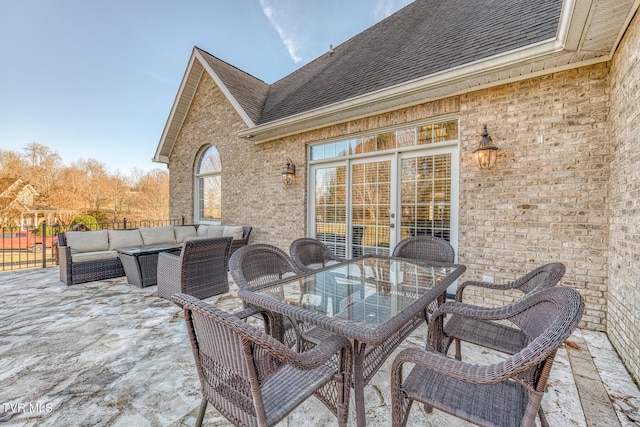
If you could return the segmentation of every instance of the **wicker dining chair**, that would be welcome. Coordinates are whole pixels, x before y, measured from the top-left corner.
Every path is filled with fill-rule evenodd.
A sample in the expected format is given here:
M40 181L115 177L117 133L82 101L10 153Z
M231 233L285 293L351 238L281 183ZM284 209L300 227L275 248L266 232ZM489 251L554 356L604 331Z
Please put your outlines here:
M400 241L395 247L391 256L417 260L430 261L446 263L455 263L455 253L453 248L449 242L441 238L433 236L413 236Z
M345 258L341 258L334 254L332 250L319 240L312 238L300 238L295 240L291 243L289 252L292 259L296 266L303 271L307 272L315 270L339 263L347 261Z
M201 299L224 293L229 292L228 273L228 261L230 248L232 241L232 237L222 237L207 239L195 239L185 241L179 256L164 252L158 254L157 271L157 288L158 296L168 299L175 293L181 292L192 295Z
M304 273L282 249L269 244L258 243L248 245L237 250L231 257L229 261L229 270L239 289L244 290L251 290L262 285L268 284L285 278ZM262 311L261 315L266 325L273 335L288 345L299 343L300 334L286 318L280 314ZM243 308L249 308L246 303Z
M537 413L543 426L548 425L540 405L556 351L577 327L584 309L583 299L575 289L557 287L533 293L512 305L496 309L483 308L458 302L450 302L438 308L429 324L429 335L431 342L425 349L417 348L406 349L399 353L393 362L391 378L392 408L392 423L394 427L405 426L413 401L424 403L428 413L434 407L455 416L479 425L504 426L533 426ZM517 353L495 364L485 365L468 364L433 350L439 339L435 317L454 314L480 320L506 319L517 325L529 338L529 343ZM415 366L404 379L402 369L406 362Z
M453 315L448 319L443 332L445 352L453 341L455 344L455 357L461 361L461 340L510 354L515 354L527 344L529 339L523 331L518 328L489 320L482 320L472 319L462 316ZM456 301L462 302L463 291L472 286L488 289L499 290L516 290L526 295L544 289L554 287L561 279L565 272L565 265L559 262L546 264L532 270L515 280L505 284L498 284L475 281L467 281L459 285L456 294Z
M332 335L308 351L297 353L269 335L242 320L242 312L234 314L227 313L186 294L179 293L172 296L173 301L184 308L187 328L200 381L203 398L195 425L201 426L209 402L225 417L236 426L272 426L280 421L313 394L337 417L339 426L347 426L352 358L351 344L346 338Z

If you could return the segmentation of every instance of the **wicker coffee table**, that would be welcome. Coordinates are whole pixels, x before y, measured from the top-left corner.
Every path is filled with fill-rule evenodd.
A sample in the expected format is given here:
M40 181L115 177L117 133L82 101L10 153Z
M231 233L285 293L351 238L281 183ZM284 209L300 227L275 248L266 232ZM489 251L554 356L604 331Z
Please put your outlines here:
M127 279L129 283L140 288L157 285L157 270L158 254L161 252L175 252L180 253L182 247L178 245L148 245L135 247L117 249L118 255L124 269Z

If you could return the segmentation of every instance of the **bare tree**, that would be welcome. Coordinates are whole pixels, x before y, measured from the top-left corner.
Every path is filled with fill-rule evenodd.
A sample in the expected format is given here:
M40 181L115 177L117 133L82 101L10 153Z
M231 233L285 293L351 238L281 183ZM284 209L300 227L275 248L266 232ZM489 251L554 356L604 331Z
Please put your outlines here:
M34 142L26 146L23 150L25 153L23 157L26 164L25 176L26 180L36 188L44 202L49 206L51 203L51 193L57 182L62 166L62 160L58 154L45 146Z
M26 165L20 153L13 151L0 149L0 177L18 178L24 176L26 168Z
M156 220L160 220L168 218L169 204L169 175L168 171L159 169L153 169L140 178L132 193L132 202L139 214L143 214L145 219Z

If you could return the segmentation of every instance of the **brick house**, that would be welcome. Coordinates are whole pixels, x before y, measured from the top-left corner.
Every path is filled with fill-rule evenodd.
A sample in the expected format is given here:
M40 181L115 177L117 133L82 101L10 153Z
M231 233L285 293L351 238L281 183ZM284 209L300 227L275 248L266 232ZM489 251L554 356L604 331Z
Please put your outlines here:
M45 220L50 224L55 217L56 210L54 208L38 203L39 194L31 184L26 183L20 178L5 177L0 179L0 224L4 226L17 227L24 229L27 227L37 227Z
M640 282L634 274L640 270L640 81L640 19L636 14L638 2L629 0L451 1L418 0L273 84L268 84L195 47L153 160L170 167L170 217L254 226L254 242L268 242L286 249L293 239L306 235L320 237L346 257L365 252L388 253L401 238L420 233L440 235L452 241L459 262L467 266L464 280L490 276L497 282L509 281L540 264L561 260L567 268L562 284L579 290L587 302L582 327L606 332L632 375L640 379ZM498 149L497 164L489 170L479 169L474 152L480 140L484 124ZM484 293L472 296L486 304L504 304L514 296ZM284 184L281 173L288 162L296 166L292 184Z

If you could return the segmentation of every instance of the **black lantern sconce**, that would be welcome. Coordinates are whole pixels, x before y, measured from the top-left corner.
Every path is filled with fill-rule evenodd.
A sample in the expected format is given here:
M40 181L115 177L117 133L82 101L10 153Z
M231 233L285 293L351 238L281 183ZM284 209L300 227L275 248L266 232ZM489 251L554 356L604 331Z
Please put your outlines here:
M290 158L287 158L287 161L285 165L282 170L282 178L285 185L290 185L294 182L295 176L295 172L296 168L295 165Z
M483 128L482 137L477 148L473 151L477 159L480 169L487 170L493 168L496 162L497 158L497 153L499 148L493 144L492 139L489 135L487 129L486 123Z

